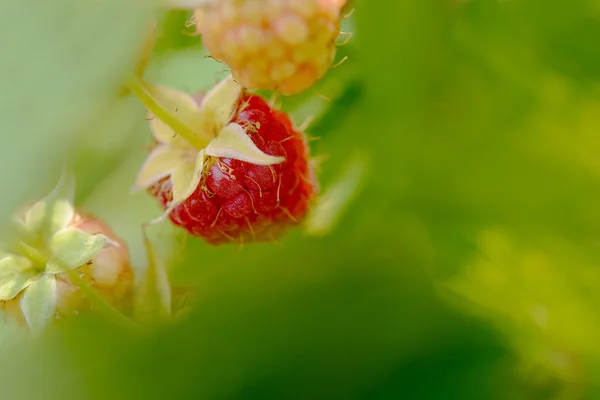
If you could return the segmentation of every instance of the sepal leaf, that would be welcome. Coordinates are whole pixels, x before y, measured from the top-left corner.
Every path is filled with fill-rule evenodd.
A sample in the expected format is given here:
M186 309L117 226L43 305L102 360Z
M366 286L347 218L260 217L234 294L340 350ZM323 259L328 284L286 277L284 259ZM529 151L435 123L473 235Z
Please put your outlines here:
M173 190L173 199L170 206L173 207L183 202L194 193L200 181L204 162L205 155L205 151L201 151L196 154L195 159L185 162L180 163L171 175L171 179Z
M216 128L216 133L222 128L226 126L231 119L234 113L240 98L243 88L233 79L232 75L229 75L206 94L201 103L200 108L205 119Z
M246 133L243 127L235 123L231 123L222 129L218 136L211 141L206 149L206 154L215 157L223 157L235 159L259 165L268 165L277 164L286 161L284 157L268 155L258 148Z
M54 317L56 311L57 301L57 290L56 279L53 274L44 274L29 286L24 292L20 302L21 309L30 328L33 333L38 333L48 325Z
M30 233L34 234L44 241L48 240L57 232L67 226L74 216L73 200L74 196L75 181L72 173L65 169L56 187L45 197L33 205L30 209L26 211L24 218L24 226Z
M131 79L130 84L130 88L151 113L157 118L164 122L167 126L187 140L191 145L199 149L203 148L212 137L209 132L205 132L206 121L203 114L199 112L197 105L192 97L184 93L159 85L148 83L136 77Z
M159 118L154 116L153 114L149 113L149 120L150 128L152 132L154 138L161 144L166 145L177 148L184 149L193 149L192 145L185 139L180 135L179 135L168 125Z
M46 267L46 272L51 273L58 273L66 269L74 269L83 265L89 261L101 251L102 251L107 242L107 238L103 235L99 234L90 234L75 228L67 228L55 234L52 238L50 244L50 248L52 256Z
M170 175L183 163L190 163L190 158L194 164L196 152L182 149L165 145L160 145L154 148L144 163L140 171L132 188L132 191L142 190L147 188L164 178Z
M25 257L11 254L3 254L0 259L0 301L5 301L13 299L19 292L27 287L31 282L31 278L36 274L31 261Z

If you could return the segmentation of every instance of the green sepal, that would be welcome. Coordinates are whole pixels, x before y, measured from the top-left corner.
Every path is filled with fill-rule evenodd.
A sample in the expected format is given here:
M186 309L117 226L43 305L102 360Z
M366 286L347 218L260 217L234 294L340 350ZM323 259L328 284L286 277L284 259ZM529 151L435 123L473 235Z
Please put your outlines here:
M171 176L172 188L173 192L172 194L173 198L170 207L174 207L180 204L193 194L200 182L205 156L204 150L195 154L196 157L188 162L180 164L177 169L172 172Z
M40 278L34 281L24 292L20 302L21 309L29 326L32 333L36 334L43 330L53 319L56 311L57 301L57 290L56 279L53 274L43 274Z
M107 238L103 235L99 234L91 234L75 228L67 228L55 234L51 239L49 245L52 255L46 267L46 272L51 273L59 273L67 269L74 269L83 265L89 261L101 251L102 251L107 242Z
M199 112L198 108L193 98L185 93L179 92L164 86L152 84L135 77L130 80L129 87L135 94L152 115L152 118L158 118L175 132L183 137L193 146L198 149L204 148L212 137L205 129L206 121L203 114Z
M73 217L75 212L73 207L73 203L75 187L75 181L74 176L69 170L65 169L56 187L46 196L35 204L25 212L23 224L20 228L28 231L30 235L46 243L55 233L64 228L69 224Z
M218 136L213 139L208 145L206 149L206 154L210 156L219 157L224 157L247 162L258 165L271 165L280 163L285 161L285 157L268 155L257 147L245 131L243 127L235 123L230 123L221 130Z
M30 260L21 256L6 253L1 255L0 262L0 301L6 301L14 298L24 289L31 284L31 280L35 275L36 273Z

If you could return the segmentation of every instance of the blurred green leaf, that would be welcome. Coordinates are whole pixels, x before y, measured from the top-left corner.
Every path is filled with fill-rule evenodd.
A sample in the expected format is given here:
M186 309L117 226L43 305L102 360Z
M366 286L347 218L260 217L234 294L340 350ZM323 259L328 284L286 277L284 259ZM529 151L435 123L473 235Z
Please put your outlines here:
M313 205L305 222L305 230L310 235L319 236L323 236L329 233L335 226L346 210L348 205L357 195L367 175L368 163L368 156L356 150L349 158L342 167L338 175L325 189L324 193L318 196L317 203Z
M480 232L475 239L481 251L475 255L462 273L448 281L447 288L462 297L463 301L452 301L469 311L489 318L506 336L519 354L522 367L529 379L539 376L556 382L558 386L555 390L571 392L582 379L582 357L600 358L600 348L597 340L600 322L595 311L600 300L595 289L600 283L600 271L581 253L580 249L559 238L541 234L530 236L509 233L501 229L487 229Z
M147 264L135 288L135 317L136 321L148 324L156 324L168 319L171 315L172 310L171 299L171 287L166 270L161 262L157 257L154 246L150 241L145 233L143 234L146 250Z
M3 182L10 186L11 196L3 196L0 205L0 217L5 218L12 209L31 196L40 196L45 192L68 152L72 150L71 143L76 134L83 134L90 119L102 111L117 91L126 72L134 63L150 10L143 2L125 3L114 0L104 0L89 4L71 0L58 0L50 3L32 0L3 3L0 14L0 37L9 38L3 47L0 74L3 80L0 108L0 128L5 138L0 155Z

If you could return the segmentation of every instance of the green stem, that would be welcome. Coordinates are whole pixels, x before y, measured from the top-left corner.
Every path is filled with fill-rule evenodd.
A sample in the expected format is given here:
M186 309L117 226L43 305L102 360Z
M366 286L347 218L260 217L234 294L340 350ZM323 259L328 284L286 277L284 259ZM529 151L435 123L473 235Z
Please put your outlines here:
M137 76L133 76L128 79L127 84L128 87L148 110L187 141L194 147L198 149L203 149L207 145L206 141L173 114L174 113L158 101L141 78Z
M65 269L65 271L69 276L71 283L80 288L84 293L88 299L94 306L99 311L107 317L119 324L129 328L139 328L140 326L132 320L128 318L111 305L94 290L90 286L87 282L80 277L76 270Z
M43 270L48 262L48 257L41 252L37 249L22 241L18 242L18 247L22 254Z

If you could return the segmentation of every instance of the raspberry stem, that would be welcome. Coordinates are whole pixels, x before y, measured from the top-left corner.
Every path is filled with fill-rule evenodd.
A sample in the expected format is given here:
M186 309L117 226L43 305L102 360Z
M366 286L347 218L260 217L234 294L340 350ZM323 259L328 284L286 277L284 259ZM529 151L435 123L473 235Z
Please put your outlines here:
M65 269L65 271L69 276L70 281L82 291L90 302L94 305L97 310L107 317L119 324L128 327L139 328L138 324L124 315L111 305L94 290L90 286L87 282L80 277L76 270Z
M48 261L48 257L38 250L32 246L22 241L17 244L19 249L25 257L29 258L34 264L37 269L43 271Z
M169 110L159 103L147 89L142 80L136 76L131 76L127 83L128 88L135 94L148 111L167 125L194 147L198 149L203 149L209 144L205 139L196 134L191 128L181 121L174 115L173 111Z

